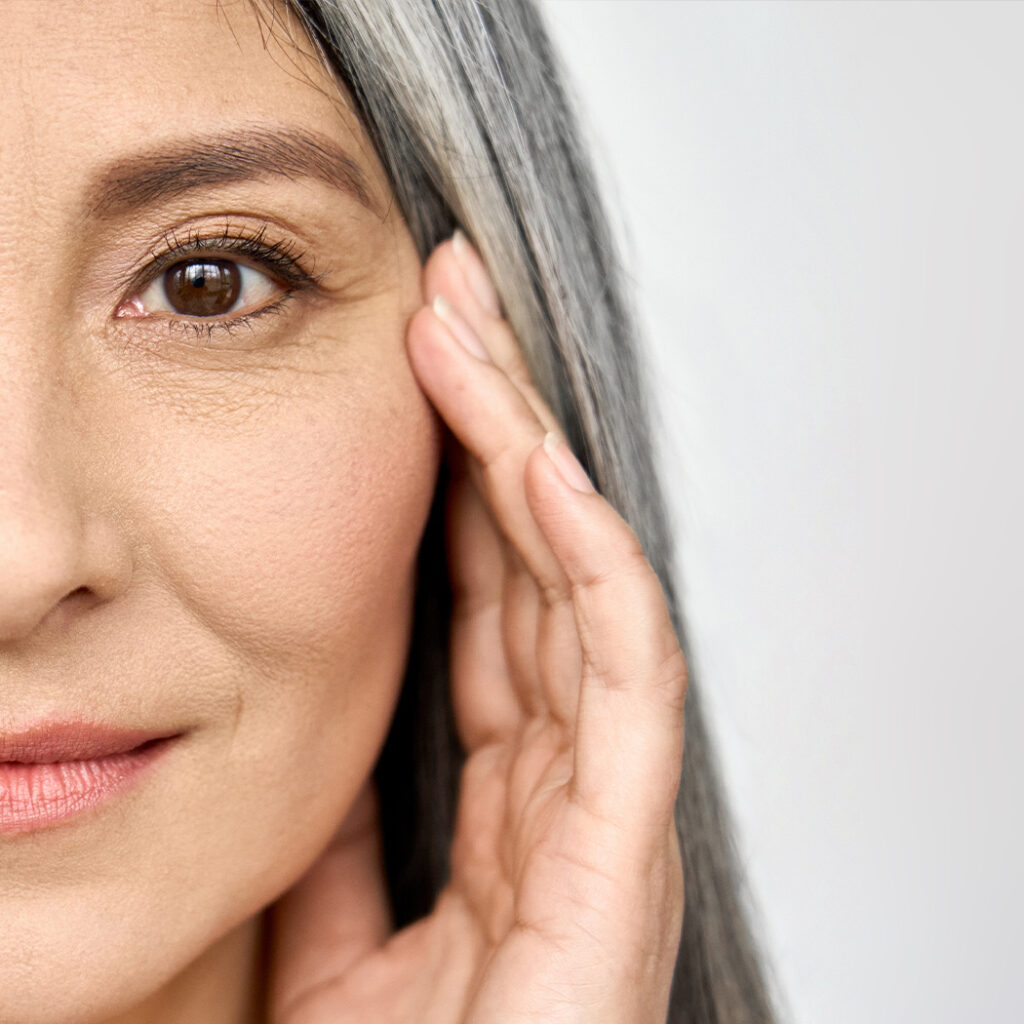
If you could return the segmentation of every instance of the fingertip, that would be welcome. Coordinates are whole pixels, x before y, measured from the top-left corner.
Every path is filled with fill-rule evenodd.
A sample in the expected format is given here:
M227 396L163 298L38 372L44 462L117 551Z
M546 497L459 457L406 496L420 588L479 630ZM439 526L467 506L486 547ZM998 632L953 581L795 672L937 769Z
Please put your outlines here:
M553 516L561 520L568 518L576 519L580 511L588 504L588 500L598 496L596 489L582 465L558 433L549 431L528 457L525 468L527 496L534 515L546 520Z
M417 382L435 405L444 394L457 391L466 384L466 373L468 366L482 362L478 357L468 357L466 348L455 338L432 304L420 308L412 317L408 326L406 340L407 356Z
M541 527L551 545L560 558L565 558L565 546L581 529L589 501L597 495L582 467L578 468L579 477L575 477L575 483L571 483L551 450L561 445L571 460L576 461L565 444L549 432L526 459L524 483L528 505L533 516ZM569 474L574 473L570 463Z
M487 312L496 317L502 315L499 296L484 261L467 237L460 229L456 229L452 238L453 255L476 299Z
M425 305L419 308L410 319L406 333L406 349L415 367L426 356L431 346L443 342L444 326L438 319L431 306Z
M528 461L526 487L528 504L568 577L580 585L624 570L631 571L639 565L649 567L636 534L629 525L596 489L583 469L563 441L548 440L538 445Z
M477 358L485 362L492 362L490 355L477 334L472 327L457 311L443 294L437 294L431 304L433 311L437 317L464 349Z
M461 288L463 275L454 251L453 240L449 238L441 242L433 249L424 265L422 275L423 293L428 305L437 294L457 295Z
M561 481L571 489L583 494L595 493L595 488L579 461L565 442L552 432L549 431L545 436L541 447L560 477Z

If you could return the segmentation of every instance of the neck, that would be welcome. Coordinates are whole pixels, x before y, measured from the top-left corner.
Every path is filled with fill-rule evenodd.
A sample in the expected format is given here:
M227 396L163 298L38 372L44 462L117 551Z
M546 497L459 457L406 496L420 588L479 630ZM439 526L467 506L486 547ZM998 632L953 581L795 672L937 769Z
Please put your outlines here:
M111 1020L106 1024L194 1024L198 1021L208 1024L265 1024L263 980L263 915L257 915L244 922L217 942L160 990L139 1005Z

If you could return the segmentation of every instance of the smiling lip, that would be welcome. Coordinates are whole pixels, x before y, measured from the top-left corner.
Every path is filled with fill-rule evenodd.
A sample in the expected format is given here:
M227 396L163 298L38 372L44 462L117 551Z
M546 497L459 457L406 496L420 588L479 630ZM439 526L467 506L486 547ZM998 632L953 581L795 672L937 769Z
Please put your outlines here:
M125 730L81 722L63 722L42 725L17 733L0 733L0 835L32 831L53 825L107 801L130 788L179 735L138 730Z

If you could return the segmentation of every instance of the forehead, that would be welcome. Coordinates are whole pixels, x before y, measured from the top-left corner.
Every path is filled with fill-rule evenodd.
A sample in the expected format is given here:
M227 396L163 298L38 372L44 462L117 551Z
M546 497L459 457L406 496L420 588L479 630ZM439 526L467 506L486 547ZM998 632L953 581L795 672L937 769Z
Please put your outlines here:
M191 135L209 136L255 122L306 127L343 142L377 180L382 177L345 95L322 65L287 5L259 0L0 0L0 153L0 194L12 195L28 187L49 205L73 188L78 172L109 161L111 157Z

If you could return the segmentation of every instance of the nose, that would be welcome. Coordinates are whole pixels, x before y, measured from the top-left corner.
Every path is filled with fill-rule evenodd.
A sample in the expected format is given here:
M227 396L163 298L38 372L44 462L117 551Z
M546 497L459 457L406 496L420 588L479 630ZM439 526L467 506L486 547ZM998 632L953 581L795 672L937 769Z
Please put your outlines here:
M0 428L0 645L31 636L46 621L74 614L112 597L124 586L130 569L129 559L112 522L90 510L80 498L84 484L70 456L74 449L66 445L47 444L43 432Z

